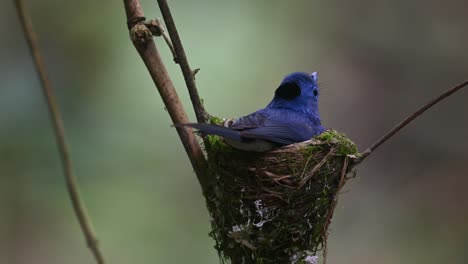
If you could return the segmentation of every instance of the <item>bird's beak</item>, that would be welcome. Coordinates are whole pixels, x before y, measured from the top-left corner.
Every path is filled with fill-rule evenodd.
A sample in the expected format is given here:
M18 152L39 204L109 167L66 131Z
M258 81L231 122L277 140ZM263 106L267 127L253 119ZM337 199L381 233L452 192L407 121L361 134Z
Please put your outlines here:
M314 72L309 76L311 76L314 81L314 82L318 82L318 72Z

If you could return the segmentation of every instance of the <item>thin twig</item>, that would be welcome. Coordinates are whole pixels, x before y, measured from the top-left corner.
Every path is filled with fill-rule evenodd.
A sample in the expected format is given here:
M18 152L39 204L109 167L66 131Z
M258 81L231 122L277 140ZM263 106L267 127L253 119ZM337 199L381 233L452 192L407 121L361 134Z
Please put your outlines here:
M188 117L175 89L165 66L154 42L150 30L145 26L144 22L145 18L139 0L123 0L127 18L127 24L130 31L131 39L135 47L146 66L158 90L168 112L174 124L188 123ZM177 131L188 156L191 162L203 191L204 194L210 184L207 170L207 163L201 148L195 136L189 128L185 127L177 127Z
M174 47L177 58L177 61L181 68L189 93L193 106L198 123L206 123L209 116L205 110L202 102L199 96L197 88L195 82L195 76L196 72L192 71L189 64L182 44L179 35L173 18L169 7L166 0L158 0L158 3Z
M161 36L163 37L173 56L173 58L174 62L178 63L177 58L177 56L173 45L169 35L168 34L163 24L158 17L154 20L150 20L149 22L145 22L145 24L155 37L156 36Z
M350 167L354 167L359 164L369 156L374 151L381 145L410 123L415 119L421 115L427 110L433 106L454 93L460 89L468 85L468 80L467 80L455 86L441 94L437 97L433 99L429 102L407 117L393 128L364 151L361 155Z
M57 144L62 163L67 188L74 211L86 240L88 246L92 252L98 264L106 263L104 257L98 245L98 242L90 220L87 214L80 196L76 179L73 171L73 167L65 134L65 131L62 119L55 96L53 94L51 83L48 78L46 68L41 55L38 44L37 37L33 29L31 18L26 11L25 5L22 0L15 0L16 10L21 22L24 34L26 38L35 63L36 70L40 78L41 84L47 103L54 129Z

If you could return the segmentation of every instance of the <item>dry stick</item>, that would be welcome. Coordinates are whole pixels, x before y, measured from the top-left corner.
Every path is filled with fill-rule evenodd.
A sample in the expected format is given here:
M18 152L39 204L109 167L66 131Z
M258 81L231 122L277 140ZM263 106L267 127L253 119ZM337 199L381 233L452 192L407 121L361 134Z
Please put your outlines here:
M173 18L169 7L166 0L157 0L166 25L168 31L172 41L176 54L177 58L177 62L180 66L186 83L193 106L198 123L206 123L209 116L205 110L201 100L199 96L197 88L195 82L195 72L190 67Z
M15 0L16 8L19 17L21 21L22 27L35 63L36 69L40 79L43 92L47 102L54 129L57 144L63 167L67 188L74 211L86 240L88 246L92 252L98 264L105 263L104 257L99 247L92 225L81 200L75 176L73 172L72 163L67 142L63 123L56 99L53 94L51 84L48 78L46 68L41 55L38 45L37 37L33 29L31 19L27 13L24 4L22 0Z
M139 0L123 0L126 12L128 26L133 44L144 62L158 90L173 123L177 124L182 123L188 123L188 117L180 100L160 55L153 40L151 31L143 24L145 18ZM207 164L201 148L195 136L189 128L185 127L177 127L178 134L194 169L204 194L209 185L209 178L207 172Z
M350 167L355 167L368 157L374 151L381 145L393 136L399 131L410 123L419 116L421 115L427 110L447 97L451 95L460 89L468 85L468 80L467 80L459 84L446 91L423 106L415 112L410 115L393 128L364 151L361 155Z

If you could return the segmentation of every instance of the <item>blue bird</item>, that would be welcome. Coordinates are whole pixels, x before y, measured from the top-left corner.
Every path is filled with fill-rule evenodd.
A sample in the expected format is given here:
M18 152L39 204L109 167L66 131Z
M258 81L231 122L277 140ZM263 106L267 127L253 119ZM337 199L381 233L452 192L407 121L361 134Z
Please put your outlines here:
M262 152L271 150L278 147L308 140L324 131L321 122L318 106L319 89L318 84L318 76L316 72L311 74L300 72L296 72L288 75L284 78L275 92L274 98L266 107L248 115L239 118L226 127L217 125L193 123L183 124L178 124L175 126L189 126L194 128L203 134L208 134L217 135L223 137L227 143L238 149L249 151Z

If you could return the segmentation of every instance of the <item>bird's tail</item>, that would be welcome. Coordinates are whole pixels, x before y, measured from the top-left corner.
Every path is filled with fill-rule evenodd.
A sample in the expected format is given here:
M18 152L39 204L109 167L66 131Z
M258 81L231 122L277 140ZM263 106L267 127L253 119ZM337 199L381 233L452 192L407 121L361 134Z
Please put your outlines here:
M240 142L242 140L240 132L223 126L209 124L193 123L185 123L183 124L174 124L175 127L184 127L186 126L191 127L196 129L203 134L217 135L222 137L228 139Z

